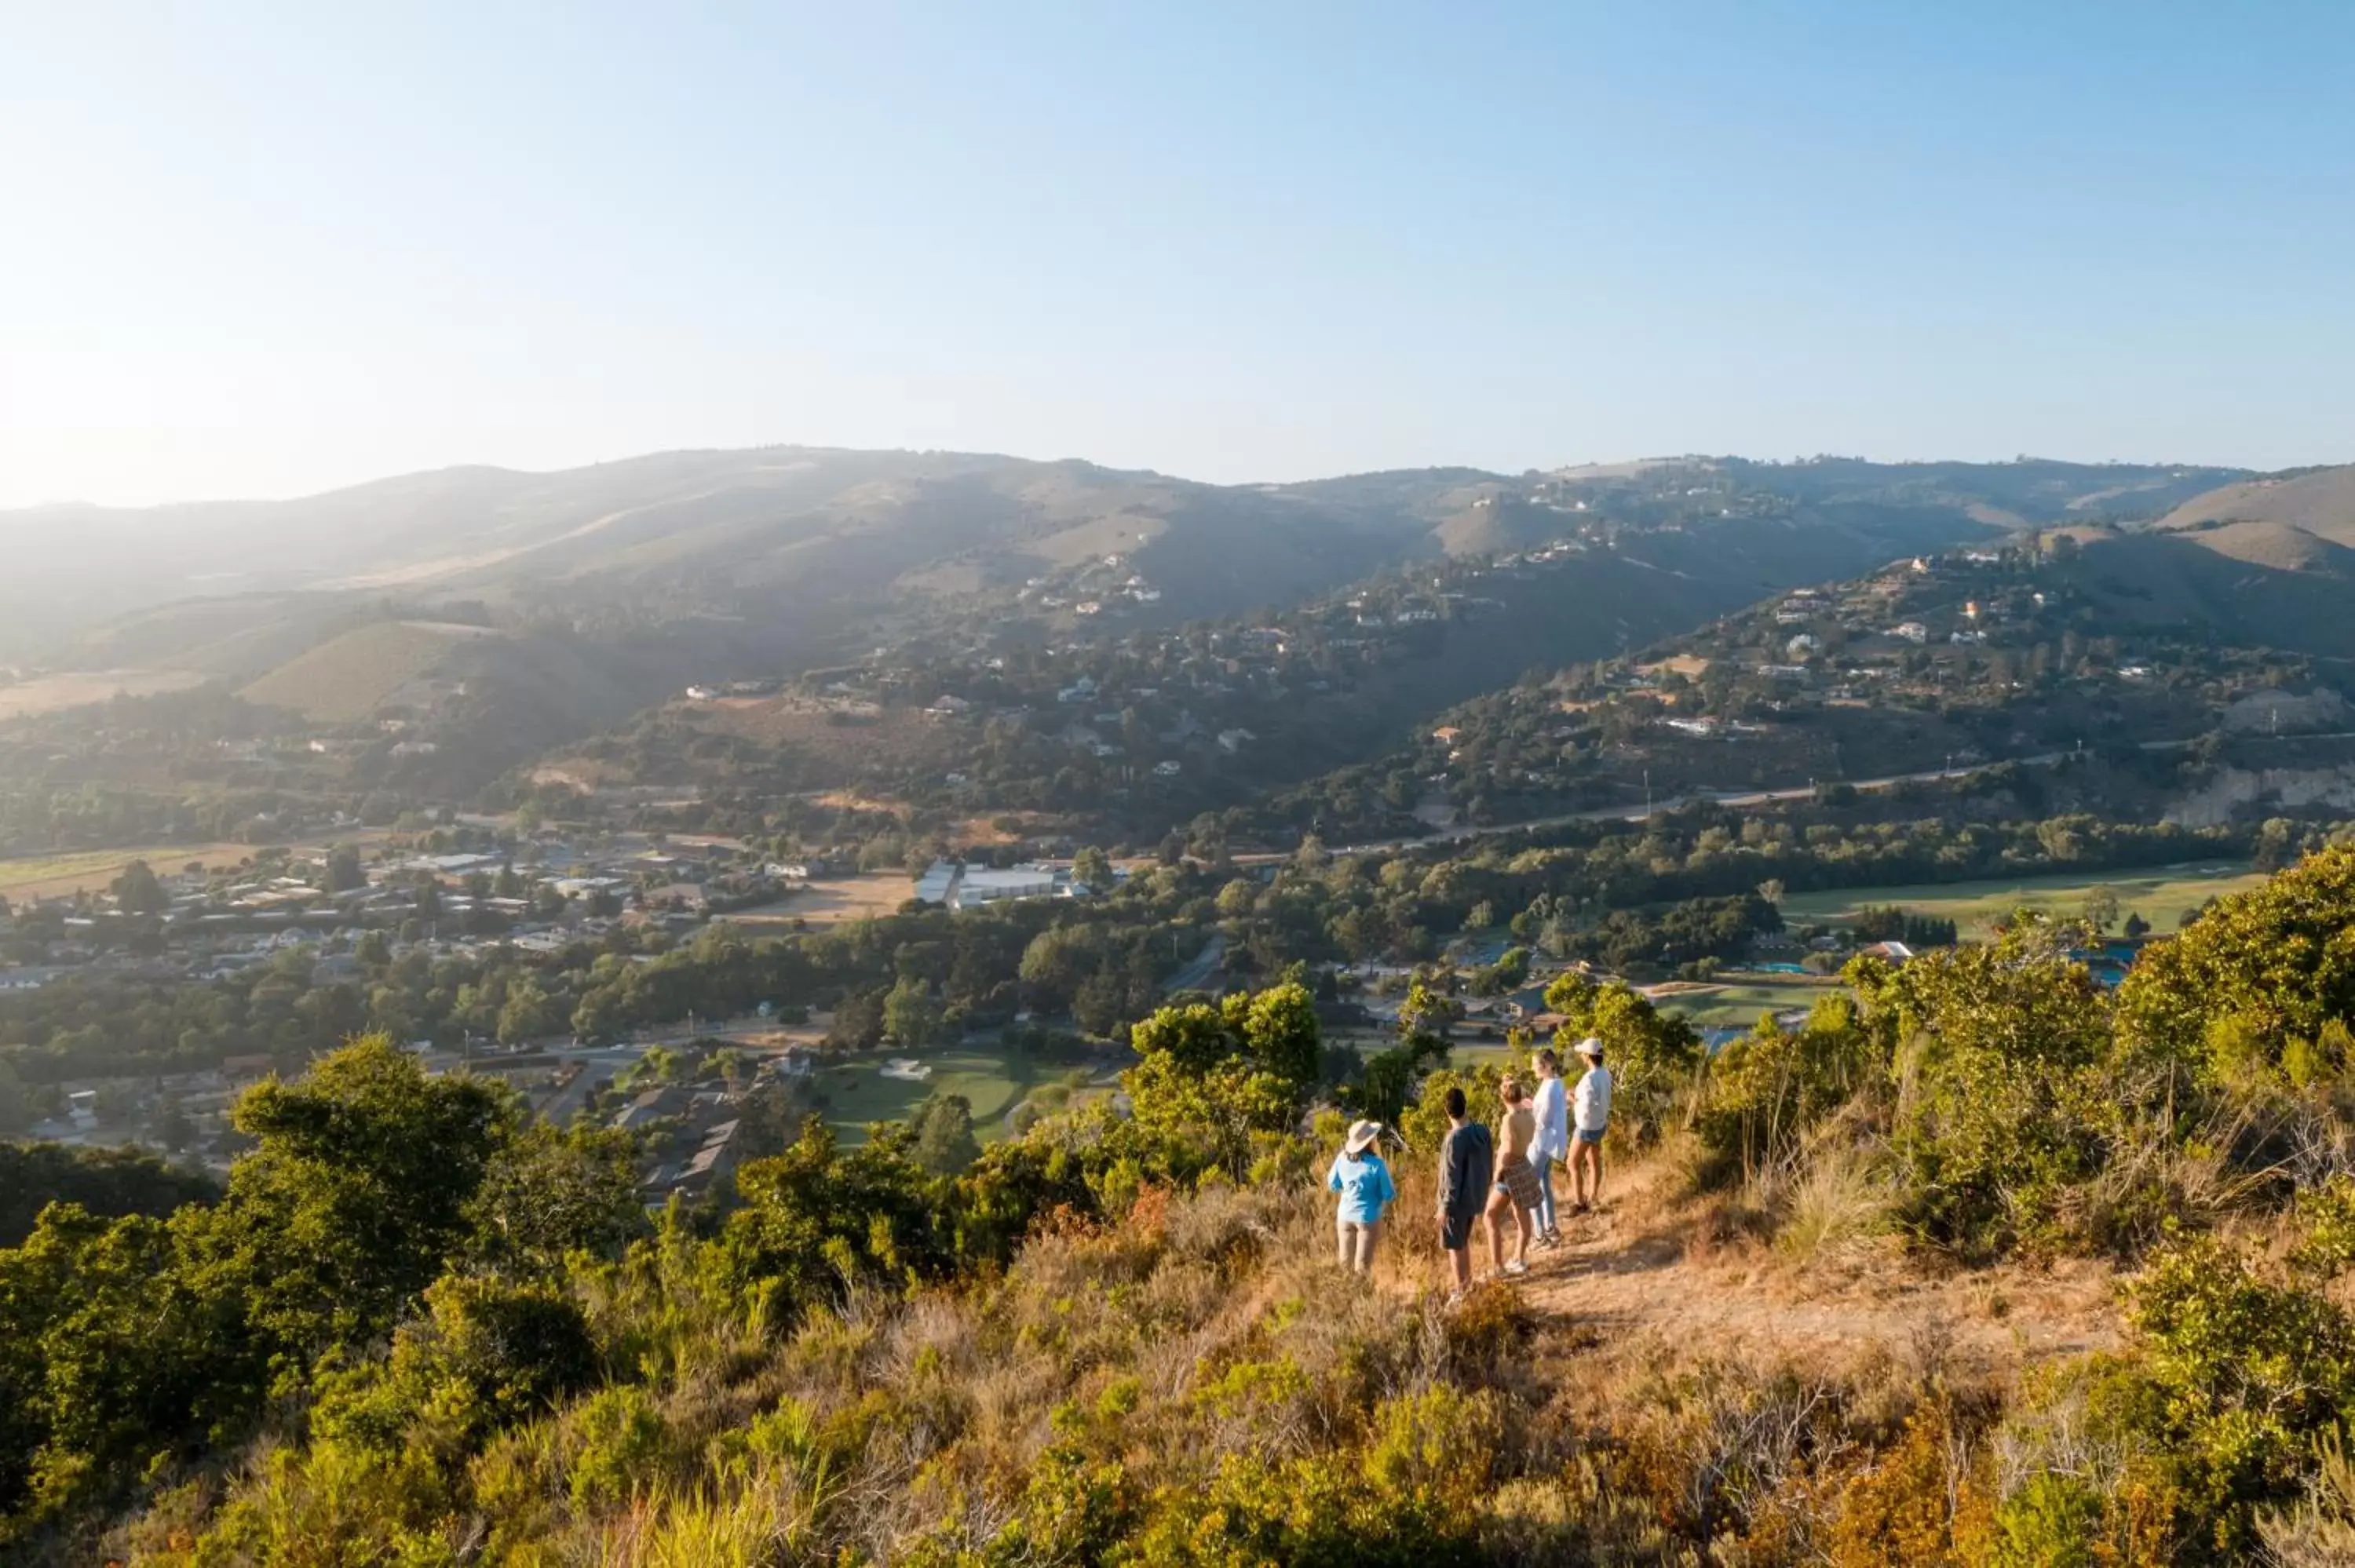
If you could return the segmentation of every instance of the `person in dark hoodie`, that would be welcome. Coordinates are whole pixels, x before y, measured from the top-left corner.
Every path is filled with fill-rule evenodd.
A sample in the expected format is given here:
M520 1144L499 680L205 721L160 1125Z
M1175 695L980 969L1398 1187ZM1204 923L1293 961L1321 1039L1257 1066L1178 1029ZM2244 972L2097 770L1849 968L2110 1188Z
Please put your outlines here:
M1450 1087L1444 1103L1451 1126L1440 1148L1438 1213L1442 1245L1449 1256L1453 1285L1449 1303L1458 1301L1471 1286L1472 1270L1469 1248L1473 1227L1482 1215L1495 1176L1494 1146L1487 1128L1469 1119L1466 1098L1460 1087Z

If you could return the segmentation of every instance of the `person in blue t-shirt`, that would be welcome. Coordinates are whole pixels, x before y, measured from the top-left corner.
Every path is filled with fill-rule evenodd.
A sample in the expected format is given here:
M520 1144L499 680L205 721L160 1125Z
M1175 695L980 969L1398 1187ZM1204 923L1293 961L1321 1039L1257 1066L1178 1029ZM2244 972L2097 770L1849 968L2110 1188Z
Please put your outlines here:
M1397 1194L1389 1168L1374 1148L1382 1129L1378 1122L1359 1120L1350 1126L1342 1151L1337 1155L1328 1174L1327 1190L1341 1195L1337 1215L1337 1255L1340 1266L1360 1273L1369 1273L1382 1218Z

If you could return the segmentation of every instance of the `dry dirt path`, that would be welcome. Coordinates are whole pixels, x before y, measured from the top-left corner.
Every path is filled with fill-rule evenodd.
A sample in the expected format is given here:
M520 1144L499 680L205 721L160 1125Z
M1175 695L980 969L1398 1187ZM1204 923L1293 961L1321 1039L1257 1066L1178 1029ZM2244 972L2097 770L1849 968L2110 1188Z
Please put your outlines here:
M2019 1266L1939 1273L1903 1255L1887 1241L1858 1243L1802 1261L1752 1244L1710 1245L1706 1211L1665 1201L1666 1171L1655 1163L1615 1175L1607 1202L1599 1212L1572 1219L1565 1212L1561 1248L1532 1251L1522 1294L1551 1329L1598 1339L1615 1358L1677 1360L1701 1353L1776 1361L1797 1353L1834 1360L1886 1355L1902 1362L2008 1380L2021 1369L2047 1360L2115 1347L2120 1340L2115 1272L2104 1265L2073 1260L2045 1267Z

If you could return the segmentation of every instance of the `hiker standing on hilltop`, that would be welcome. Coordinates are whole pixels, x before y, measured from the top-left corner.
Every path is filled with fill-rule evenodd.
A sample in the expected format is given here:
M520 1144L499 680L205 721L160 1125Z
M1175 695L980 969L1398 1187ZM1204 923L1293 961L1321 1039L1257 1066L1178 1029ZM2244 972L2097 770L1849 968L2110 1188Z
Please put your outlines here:
M1461 1087L1449 1088L1443 1102L1451 1125L1439 1151L1438 1215L1442 1247L1448 1255L1453 1282L1449 1303L1459 1301L1469 1287L1472 1276L1469 1248L1472 1225L1481 1213L1494 1178L1493 1144L1487 1128L1469 1119L1465 1097Z
M1558 1053L1550 1048L1539 1052L1535 1059L1538 1082L1532 1104L1537 1125L1536 1139L1529 1156L1539 1180L1538 1222L1540 1245L1547 1248L1561 1245L1551 1171L1556 1162L1567 1163L1570 1153L1568 1093L1561 1075Z
M1342 1268L1369 1274L1380 1228L1387 1208L1396 1199L1396 1189L1385 1161L1373 1148L1382 1130L1379 1122L1360 1119L1349 1127L1344 1146L1328 1172L1327 1190L1341 1195L1337 1218L1337 1258Z
M1613 1077L1604 1065L1604 1048L1598 1037L1589 1036L1576 1047L1588 1065L1572 1096L1574 1129L1571 1161L1574 1200L1573 1212L1582 1213L1601 1203L1604 1174L1603 1145L1609 1120ZM1593 1190L1590 1200L1586 1178L1591 1166Z
M1540 1183L1531 1161L1537 1128L1536 1116L1519 1082L1509 1075L1500 1081L1499 1090L1505 1109L1499 1125L1502 1141L1485 1214L1493 1272L1517 1277L1528 1273L1527 1254L1533 1230L1531 1216L1540 1200ZM1517 1236L1516 1255L1508 1264L1504 1257L1504 1222L1509 1213Z

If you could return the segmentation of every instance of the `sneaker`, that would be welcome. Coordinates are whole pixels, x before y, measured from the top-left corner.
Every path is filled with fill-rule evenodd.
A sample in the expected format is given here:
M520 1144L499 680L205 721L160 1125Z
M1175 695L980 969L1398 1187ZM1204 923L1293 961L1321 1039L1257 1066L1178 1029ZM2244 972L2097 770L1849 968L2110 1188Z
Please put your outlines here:
M1445 1299L1444 1306L1450 1308L1456 1307L1462 1303L1466 1294L1465 1289L1458 1288L1451 1291Z
M1558 1231L1547 1231L1539 1237L1536 1244L1540 1248L1549 1250L1555 1249L1562 1245L1562 1240Z
M1529 1272L1528 1265L1518 1258L1507 1263L1503 1271L1507 1277L1517 1277L1526 1276Z

